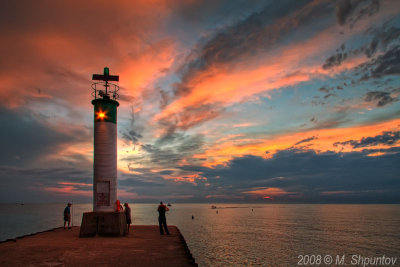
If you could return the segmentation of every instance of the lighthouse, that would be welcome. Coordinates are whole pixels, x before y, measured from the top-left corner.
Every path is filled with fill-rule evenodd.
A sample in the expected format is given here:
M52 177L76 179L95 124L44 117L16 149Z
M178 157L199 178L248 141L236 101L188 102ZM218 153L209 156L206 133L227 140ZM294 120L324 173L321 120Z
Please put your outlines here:
M94 110L93 114L94 118L94 143L93 166L93 212L87 212L83 214L80 232L80 237L88 237L97 235L108 236L121 236L127 234L127 229L125 213L120 211L117 199L117 107L119 106L118 97L119 86L113 82L119 82L119 76L110 74L109 68L105 66L103 74L93 74L92 80L95 81L92 85L93 92L92 93L93 98L92 103Z
M119 104L117 100L118 96L118 86L109 82L111 81L119 81L119 76L109 74L109 68L105 66L103 74L94 74L92 80L101 82L94 83L92 87L94 99L92 101L94 108L94 148L93 181L93 211L114 211L117 198L117 108Z

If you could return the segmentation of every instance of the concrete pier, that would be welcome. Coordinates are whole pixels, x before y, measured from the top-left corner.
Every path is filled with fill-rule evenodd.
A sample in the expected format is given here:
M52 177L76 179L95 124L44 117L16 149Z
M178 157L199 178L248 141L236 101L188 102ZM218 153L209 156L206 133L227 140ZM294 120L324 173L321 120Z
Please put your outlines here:
M80 230L80 237L93 237L97 235L104 236L122 236L126 235L127 231L126 217L124 212L87 212L83 214L82 222Z
M6 242L0 243L0 266L114 266L183 266L197 266L189 250L183 237L176 226L169 226L170 235L160 235L158 226L152 225L150 226L131 226L129 235L122 237L99 237L79 238L80 227L73 227L71 230L59 228L53 230L19 238Z

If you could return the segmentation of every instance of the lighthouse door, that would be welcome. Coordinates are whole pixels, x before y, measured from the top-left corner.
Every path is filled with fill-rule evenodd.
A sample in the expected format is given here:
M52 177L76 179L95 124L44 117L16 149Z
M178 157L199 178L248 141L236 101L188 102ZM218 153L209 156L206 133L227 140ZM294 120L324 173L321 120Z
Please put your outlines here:
M97 187L96 202L97 206L110 206L110 181L100 181L102 182L97 182Z

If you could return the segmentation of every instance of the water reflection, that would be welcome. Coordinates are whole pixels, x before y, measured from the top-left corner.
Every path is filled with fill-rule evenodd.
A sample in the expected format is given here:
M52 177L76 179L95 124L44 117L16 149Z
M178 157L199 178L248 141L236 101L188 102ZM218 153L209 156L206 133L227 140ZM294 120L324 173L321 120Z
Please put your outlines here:
M400 205L251 205L247 204L235 205L218 205L218 209L211 209L211 205L205 204L174 204L167 214L167 221L169 225L177 225L183 234L193 255L200 266L292 266L297 264L299 255L340 255L389 256L400 257L398 250L400 246ZM63 220L62 214L65 204L27 204L23 206L14 204L0 204L0 240L62 226ZM157 203L151 204L140 204L130 203L132 210L133 225L158 225ZM80 225L83 213L92 209L92 204L74 204L73 209L73 221L75 225Z
M237 266L250 265L273 266L289 266L296 265L300 254L329 255L347 255L358 254L367 256L376 255L384 255L399 256L398 249L400 245L400 235L396 230L400 225L400 212L399 205L253 205L236 205L238 208L224 208L233 205L222 205L218 214L207 205L181 205L175 206L175 211L170 217L170 221L179 226L199 264L203 266ZM191 213L195 213L195 220L190 220Z

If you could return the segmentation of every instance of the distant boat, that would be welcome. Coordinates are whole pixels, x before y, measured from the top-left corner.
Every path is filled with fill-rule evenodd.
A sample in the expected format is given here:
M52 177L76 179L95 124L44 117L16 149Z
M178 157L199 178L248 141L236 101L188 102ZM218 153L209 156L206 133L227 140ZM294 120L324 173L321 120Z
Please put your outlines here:
M169 202L167 205L168 206L172 206Z
M212 209L216 209L217 207L213 205L211 207Z

